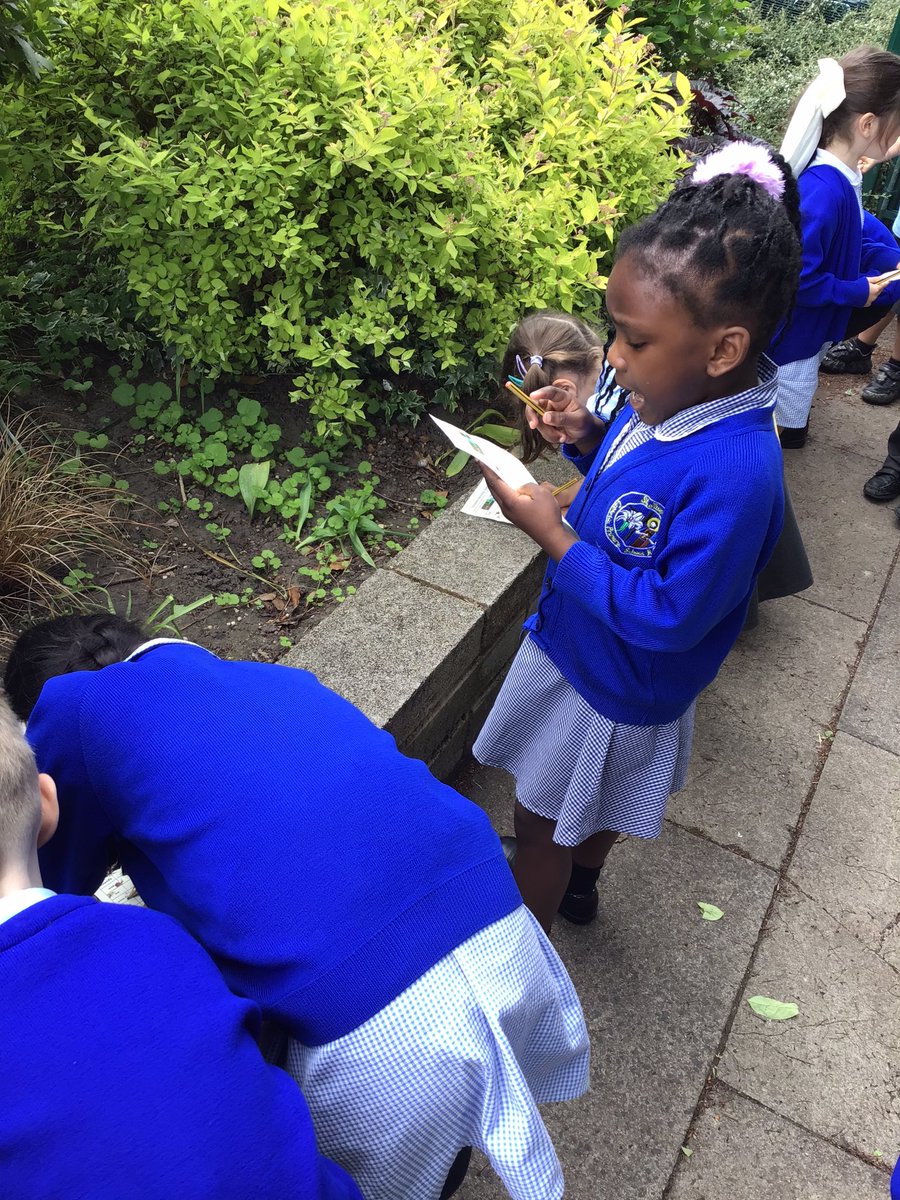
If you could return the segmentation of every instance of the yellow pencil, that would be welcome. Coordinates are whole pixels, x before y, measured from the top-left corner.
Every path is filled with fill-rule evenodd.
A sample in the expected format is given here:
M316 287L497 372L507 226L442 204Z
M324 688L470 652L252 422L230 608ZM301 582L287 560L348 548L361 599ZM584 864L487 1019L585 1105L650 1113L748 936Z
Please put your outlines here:
M581 476L577 476L558 486L553 489L551 494L555 497L565 491L574 485L579 483L583 480Z
M507 380L504 386L510 391L528 407L542 417L544 416L545 410L532 400L530 396L510 380Z

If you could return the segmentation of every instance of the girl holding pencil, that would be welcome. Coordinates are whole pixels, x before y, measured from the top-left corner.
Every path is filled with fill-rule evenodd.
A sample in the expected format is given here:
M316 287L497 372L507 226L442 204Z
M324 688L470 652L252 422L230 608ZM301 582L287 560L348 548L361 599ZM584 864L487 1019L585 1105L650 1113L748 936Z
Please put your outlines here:
M514 873L525 900L546 930L558 911L575 923L588 923L597 912L596 883L607 853L622 832L649 838L660 834L667 797L685 783L696 697L716 674L745 620L757 575L773 553L783 518L782 459L773 423L777 370L763 352L791 305L801 266L796 184L780 159L760 146L720 151L698 165L660 210L622 235L606 301L617 332L607 358L631 399L609 428L585 404L590 357L558 370L554 355L531 350L550 362L553 382L529 397L543 412L534 429L546 442L558 444L585 478L563 524L559 505L548 486L511 489L486 470L485 476L505 516L534 539L551 558L536 611L525 624L528 632L474 749L480 762L508 770L516 778Z

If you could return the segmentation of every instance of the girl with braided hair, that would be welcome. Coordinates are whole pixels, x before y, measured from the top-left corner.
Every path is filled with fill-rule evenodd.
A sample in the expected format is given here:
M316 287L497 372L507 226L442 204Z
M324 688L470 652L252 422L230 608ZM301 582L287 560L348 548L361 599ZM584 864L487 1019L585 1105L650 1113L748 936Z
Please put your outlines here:
M505 516L537 542L551 558L536 611L526 622L527 635L474 748L480 762L508 770L516 778L514 873L526 902L547 930L557 911L576 923L588 923L597 912L596 882L607 853L619 835L658 836L668 796L683 785L689 758L695 699L716 674L744 623L756 579L778 540L783 518L782 458L773 423L777 370L764 352L791 306L800 270L796 185L782 161L760 146L728 146L697 165L659 210L623 234L605 299L617 333L606 357L631 399L609 428L581 400L574 383L559 378L535 395L545 411L536 432L562 449L585 477L564 523L549 485L511 489L487 469L483 472Z

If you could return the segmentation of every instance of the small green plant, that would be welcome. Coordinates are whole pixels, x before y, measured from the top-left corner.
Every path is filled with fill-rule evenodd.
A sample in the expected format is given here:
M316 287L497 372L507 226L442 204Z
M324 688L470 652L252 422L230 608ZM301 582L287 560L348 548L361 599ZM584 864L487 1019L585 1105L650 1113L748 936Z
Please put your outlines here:
M106 449L109 444L109 437L104 433L92 435L87 431L76 431L73 436L73 440L76 445L100 451Z
M94 574L85 567L84 562L69 570L62 579L62 584L72 592L77 594L93 589Z
M379 479L373 475L372 480L355 489L351 488L342 494L326 502L327 516L319 519L311 534L299 543L298 549L324 541L340 541L345 537L360 558L371 566L375 564L362 539L378 542L383 539L385 532L384 527L374 519L374 513L386 507L386 502L373 493Z
M431 508L439 511L445 508L448 503L448 493L445 491L436 491L430 488L422 490L420 494L420 503L427 508Z
M196 497L189 497L185 505L187 509L197 514L201 519L205 521L211 516L213 509L213 505L211 501L202 501Z
M231 529L214 522L208 522L205 527L215 541L222 543L226 542L231 535Z
M250 519L252 522L257 502L265 496L271 468L271 461L243 464L238 473L238 484L240 492L248 511Z
M260 554L252 557L251 564L254 568L262 572L275 573L282 567L282 559L269 549L264 549Z

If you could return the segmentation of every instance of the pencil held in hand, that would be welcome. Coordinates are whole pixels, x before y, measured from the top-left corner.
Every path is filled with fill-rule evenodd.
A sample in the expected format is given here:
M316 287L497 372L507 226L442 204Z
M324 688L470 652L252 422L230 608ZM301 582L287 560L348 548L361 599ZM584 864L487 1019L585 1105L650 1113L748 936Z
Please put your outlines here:
M504 386L514 395L533 411L543 418L545 410L532 400L530 396L510 380L507 380Z
M582 479L582 476L577 476L554 488L551 493L554 497L559 495L576 484L580 483Z

